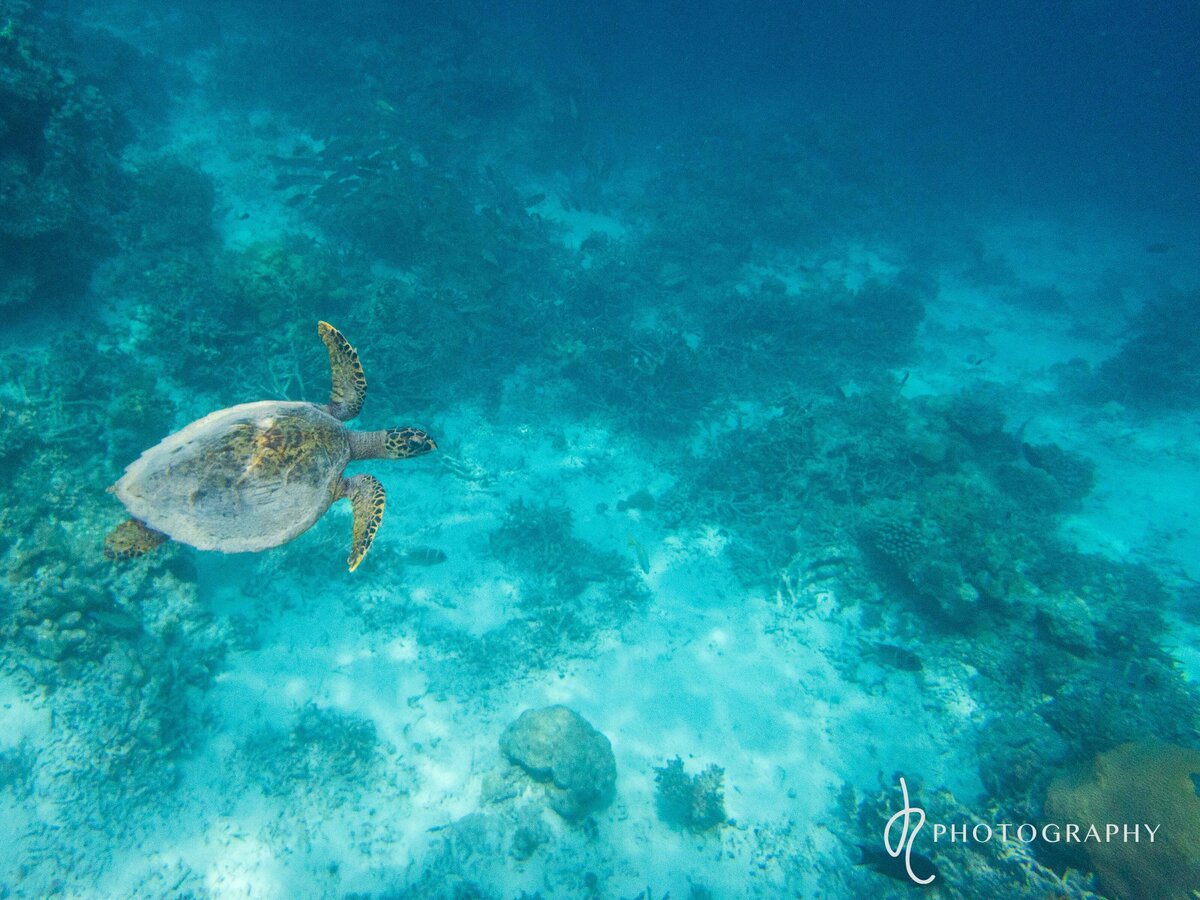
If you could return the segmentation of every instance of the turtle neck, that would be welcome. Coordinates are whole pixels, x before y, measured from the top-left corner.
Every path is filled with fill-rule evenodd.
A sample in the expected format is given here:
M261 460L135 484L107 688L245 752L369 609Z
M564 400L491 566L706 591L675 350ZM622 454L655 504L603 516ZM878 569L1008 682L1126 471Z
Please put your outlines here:
M386 449L387 430L380 430L367 432L348 430L351 454L351 458L356 460L382 458L389 456Z

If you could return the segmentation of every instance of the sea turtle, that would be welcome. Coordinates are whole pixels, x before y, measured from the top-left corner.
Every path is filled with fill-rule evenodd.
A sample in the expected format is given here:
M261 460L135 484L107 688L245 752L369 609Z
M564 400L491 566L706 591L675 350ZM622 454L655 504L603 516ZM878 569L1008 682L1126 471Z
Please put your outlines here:
M329 352L333 387L329 404L284 401L259 401L232 406L198 419L144 452L111 488L132 516L105 536L105 555L111 559L128 559L142 555L169 539L201 549L229 552L257 551L283 544L308 530L338 498L350 499L353 511L353 542L348 561L350 571L355 571L370 547L384 513L385 491L378 479L366 473L344 478L343 471L348 461L373 458L404 459L436 450L436 444L425 431L408 427L369 432L350 431L342 424L358 415L365 397L366 381L356 351L336 328L321 320L317 329Z

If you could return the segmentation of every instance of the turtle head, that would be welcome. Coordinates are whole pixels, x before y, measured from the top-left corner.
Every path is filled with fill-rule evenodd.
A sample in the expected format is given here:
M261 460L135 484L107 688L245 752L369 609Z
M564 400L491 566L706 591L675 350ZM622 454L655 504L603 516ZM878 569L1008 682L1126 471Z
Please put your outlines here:
M384 451L384 458L403 459L419 456L437 449L436 443L425 431L411 427L389 429L385 432Z

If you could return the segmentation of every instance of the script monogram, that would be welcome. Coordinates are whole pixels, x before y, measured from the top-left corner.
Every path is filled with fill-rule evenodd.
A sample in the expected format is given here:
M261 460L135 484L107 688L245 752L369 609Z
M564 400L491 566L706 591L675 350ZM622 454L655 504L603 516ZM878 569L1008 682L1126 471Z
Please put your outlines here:
M905 780L902 776L899 780L904 806L890 817L883 832L885 848L890 856L897 858L903 853L908 876L915 883L924 885L933 881L936 876L932 874L924 879L918 878L912 869L911 858L912 845L926 820L925 811L919 807L910 806L908 793ZM893 847L891 839L892 826L902 819L899 839ZM910 829L910 817L914 813L917 821Z

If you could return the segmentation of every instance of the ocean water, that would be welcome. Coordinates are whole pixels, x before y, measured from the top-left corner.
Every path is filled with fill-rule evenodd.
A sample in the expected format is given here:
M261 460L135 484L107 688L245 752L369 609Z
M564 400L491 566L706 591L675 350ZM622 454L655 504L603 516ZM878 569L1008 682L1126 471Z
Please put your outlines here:
M524 898L1041 897L1169 897L1200 890L1200 16L1195 3L982 3L447 3L0 0L0 827L0 897ZM331 373L322 320L356 349L368 387L357 417L286 428L288 407L254 406L235 427L211 419L131 494L107 490L144 451L209 413L253 401L330 404ZM426 430L438 449L412 458L346 459L344 432L409 427ZM370 551L352 573L346 560L371 511L340 499L343 475L377 477L387 502ZM118 561L104 553L132 533L149 552ZM238 535L271 544L258 552L223 552ZM343 360L338 398L355 394Z

